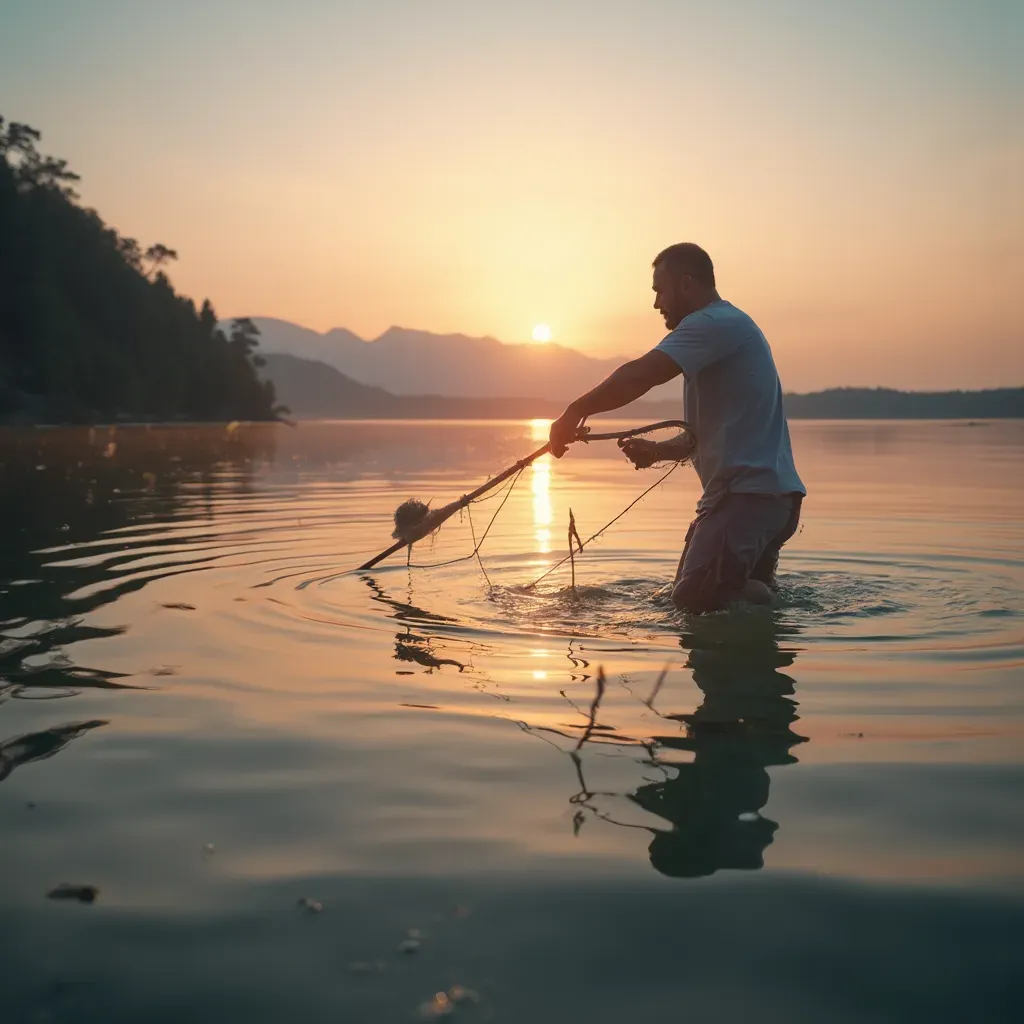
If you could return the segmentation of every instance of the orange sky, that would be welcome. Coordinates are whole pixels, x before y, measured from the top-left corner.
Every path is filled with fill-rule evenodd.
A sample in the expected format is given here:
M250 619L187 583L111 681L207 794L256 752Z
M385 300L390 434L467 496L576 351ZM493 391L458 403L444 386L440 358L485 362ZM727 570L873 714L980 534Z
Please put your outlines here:
M180 251L173 279L188 294L211 297L222 315L273 315L322 330L339 324L371 338L392 324L526 341L534 323L550 323L555 341L597 354L635 354L660 339L660 321L650 308L649 262L659 249L680 239L700 242L717 262L721 293L755 316L772 342L788 390L861 383L923 388L1024 384L1019 290L1024 277L1022 79L1011 44L1024 26L1019 4L988 0L969 5L910 1L823 6L810 0L683 2L472 4L458 2L292 3L181 0L171 8L109 0L47 0L15 13L0 44L0 113L42 129L45 150L66 157L83 176L82 197L123 233Z

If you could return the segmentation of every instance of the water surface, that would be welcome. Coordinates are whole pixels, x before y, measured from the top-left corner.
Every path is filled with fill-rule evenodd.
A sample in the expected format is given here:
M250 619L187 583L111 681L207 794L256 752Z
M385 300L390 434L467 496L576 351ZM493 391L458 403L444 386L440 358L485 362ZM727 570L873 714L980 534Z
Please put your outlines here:
M528 587L566 552L569 508L585 540L659 477L633 471L611 444L574 447L566 459L535 462L509 492L477 559L467 558L505 495L500 491L425 543L366 574L350 570L390 543L390 512L408 496L445 504L540 445L545 424L337 424L9 431L0 435L4 577L0 589L0 973L5 1019L16 1021L403 1021L452 1008L432 996L460 985L477 994L452 1010L464 1020L623 1021L650 1015L699 1021L1012 1020L1011 967L1024 953L1024 763L1023 422L793 423L798 467L810 490L801 531L783 553L780 606L685 619L665 596L698 492L691 469L679 469L576 558L574 590L567 567ZM45 898L60 881L98 886L93 905ZM397 951L415 930L416 952Z

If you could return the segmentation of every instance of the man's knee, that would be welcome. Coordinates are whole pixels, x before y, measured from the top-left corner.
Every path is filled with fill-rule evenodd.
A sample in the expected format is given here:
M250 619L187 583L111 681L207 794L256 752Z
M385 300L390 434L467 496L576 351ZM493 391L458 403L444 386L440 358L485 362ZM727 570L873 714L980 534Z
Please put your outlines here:
M719 583L709 580L706 576L684 575L676 583L672 592L672 600L677 609L692 614L702 614L723 609L736 594L727 592Z

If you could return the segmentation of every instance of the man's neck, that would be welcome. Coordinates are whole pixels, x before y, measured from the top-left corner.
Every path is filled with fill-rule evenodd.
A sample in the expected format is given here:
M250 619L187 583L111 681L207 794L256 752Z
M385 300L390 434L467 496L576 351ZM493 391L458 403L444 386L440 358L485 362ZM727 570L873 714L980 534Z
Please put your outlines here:
M716 288L711 288L698 299L686 315L696 312L717 301L721 300Z

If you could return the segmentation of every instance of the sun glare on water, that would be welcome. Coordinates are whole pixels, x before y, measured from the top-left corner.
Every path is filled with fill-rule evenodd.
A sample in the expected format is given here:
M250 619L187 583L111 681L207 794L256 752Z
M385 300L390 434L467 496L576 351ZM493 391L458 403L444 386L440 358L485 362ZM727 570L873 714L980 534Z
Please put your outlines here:
M536 324L532 330L532 340L536 343L545 343L550 341L552 336L550 326L546 324Z

